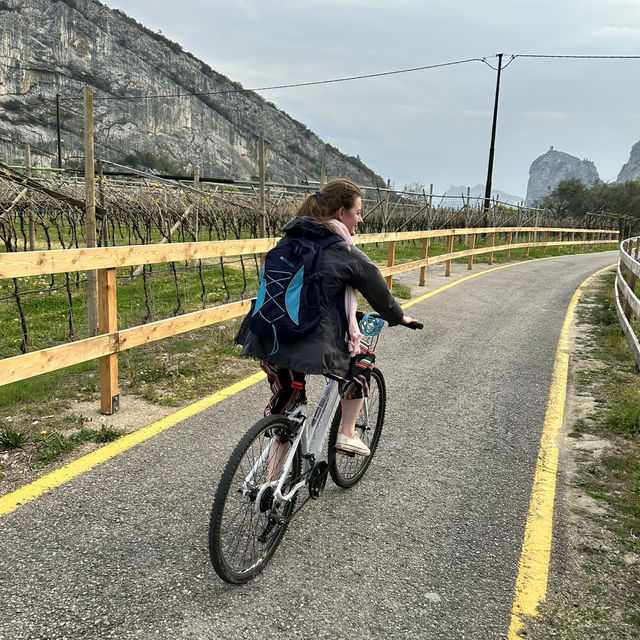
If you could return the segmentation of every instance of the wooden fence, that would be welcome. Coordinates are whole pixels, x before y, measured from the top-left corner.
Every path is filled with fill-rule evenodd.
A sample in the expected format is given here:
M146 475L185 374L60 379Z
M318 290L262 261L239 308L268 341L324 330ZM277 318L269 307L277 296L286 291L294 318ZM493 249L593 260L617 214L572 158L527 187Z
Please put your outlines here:
M246 314L250 307L250 300L242 300L122 330L117 329L117 307L116 268L138 265L262 254L277 244L277 238L147 245L7 253L0 254L0 279L80 271L97 270L99 336L92 337L0 360L0 386L97 358L100 363L101 412L110 415L118 409L118 352ZM488 263L492 263L494 253L504 251L508 259L512 249L526 249L527 255L531 247L546 247L601 245L617 242L618 231L562 228L530 228L515 227L437 230L356 235L356 244L388 243L388 266L381 270L391 288L393 275L420 269L420 285L424 285L427 266L444 262L446 276L450 275L451 260L467 258L467 269L472 269L474 255L488 254ZM396 242L422 240L422 258L406 264L395 264ZM447 253L435 256L428 255L431 238L448 238ZM468 236L468 249L453 252L454 239L458 236ZM475 248L477 235L489 238L488 247ZM513 242L514 233L526 237L526 242ZM505 235L505 244L496 244L496 239ZM536 241L536 235L542 235L542 241Z
M620 245L619 260L615 288L616 309L621 328L626 337L628 343L632 350L637 367L640 368L640 344L632 323L640 318L640 301L635 292L637 278L640 277L640 263L639 259L640 247L640 238L636 237L624 240Z

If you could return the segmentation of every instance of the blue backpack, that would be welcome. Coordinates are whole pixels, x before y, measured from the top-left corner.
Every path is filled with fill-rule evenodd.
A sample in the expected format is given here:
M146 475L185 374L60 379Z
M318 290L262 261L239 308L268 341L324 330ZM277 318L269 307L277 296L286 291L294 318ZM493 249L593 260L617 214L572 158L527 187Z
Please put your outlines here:
M279 341L295 341L313 329L336 300L334 298L324 310L320 309L321 268L323 248L342 240L339 236L332 234L323 238L315 239L287 235L272 249L267 253L260 275L260 286L250 320L250 330L259 337L274 339L272 355L279 350Z

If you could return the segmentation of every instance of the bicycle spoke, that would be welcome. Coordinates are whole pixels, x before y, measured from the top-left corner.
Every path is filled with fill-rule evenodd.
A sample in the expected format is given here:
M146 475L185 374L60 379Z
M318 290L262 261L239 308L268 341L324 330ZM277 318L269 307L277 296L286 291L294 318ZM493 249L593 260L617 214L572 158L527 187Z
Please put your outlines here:
M286 529L290 515L294 508L295 498L289 503L276 505L274 510L267 491L272 491L272 483L265 487L270 470L276 481L290 448L277 443L275 439L282 433L289 440L295 427L280 415L261 420L250 430L236 448L222 476L212 508L209 546L212 563L220 576L230 582L245 582L258 572L274 552ZM290 472L294 477L301 474L301 457L298 449L295 454ZM278 521L270 522L270 517L277 517ZM271 455L266 453L270 446Z

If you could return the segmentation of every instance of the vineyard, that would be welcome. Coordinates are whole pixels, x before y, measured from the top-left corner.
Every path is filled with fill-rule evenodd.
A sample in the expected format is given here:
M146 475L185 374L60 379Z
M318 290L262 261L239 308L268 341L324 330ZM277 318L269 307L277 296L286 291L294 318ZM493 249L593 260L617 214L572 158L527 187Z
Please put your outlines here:
M97 246L145 245L162 243L241 239L280 235L281 229L293 216L300 200L317 189L317 185L265 185L262 198L258 182L211 183L201 180L169 180L148 174L123 177L99 176L96 185ZM124 328L226 302L245 299L256 293L259 265L258 256L238 257L118 268L118 326ZM0 168L0 252L19 252L79 248L87 245L83 179L53 171L28 173L5 165ZM615 228L616 220L591 217L556 220L544 210L510 206L494 201L486 212L482 201L463 194L455 199L424 192L412 193L376 188L363 188L363 221L359 228L360 233L517 226L595 228ZM0 280L0 321L4 329L0 338L4 358L87 336L86 272L75 272ZM396 255L399 262L419 257L420 241L399 243ZM385 258L385 248L375 246L365 249L375 261ZM430 255L446 251L435 240Z

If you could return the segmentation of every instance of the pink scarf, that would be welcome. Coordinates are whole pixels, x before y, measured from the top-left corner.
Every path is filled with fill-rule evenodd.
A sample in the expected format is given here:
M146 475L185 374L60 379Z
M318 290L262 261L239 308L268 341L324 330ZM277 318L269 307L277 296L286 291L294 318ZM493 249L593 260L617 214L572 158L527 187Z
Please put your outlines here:
M351 286L346 285L344 303L349 326L348 333L345 337L345 341L348 342L349 353L352 358L360 353L360 342L362 335L359 330L358 323L356 319L357 299L355 291ZM337 234L345 240L349 245L356 245L348 229L343 223L336 219L331 219L327 222Z

